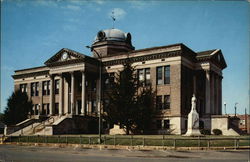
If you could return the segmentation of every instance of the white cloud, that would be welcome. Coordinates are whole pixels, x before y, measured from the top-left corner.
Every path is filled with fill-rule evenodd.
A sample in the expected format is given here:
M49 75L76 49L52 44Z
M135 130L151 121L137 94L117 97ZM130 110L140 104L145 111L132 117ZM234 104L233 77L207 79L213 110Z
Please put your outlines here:
M105 3L104 2L103 0L95 0L94 2L101 5Z
M76 29L76 27L72 25L66 24L68 25L63 25L63 30L68 31L75 31Z
M113 16L112 12L114 12L114 17L119 20L124 18L126 15L127 14L123 9L119 8L114 8L114 9L110 11L108 15L109 15L109 17Z
M129 0L129 4L130 3L132 8L141 9L143 9L147 7L148 6L152 5L154 2L155 1L152 1L148 0L150 1L136 0Z
M72 10L76 10L75 11L82 9L78 6L74 5L68 5L64 7L64 8Z
M80 22L80 20L75 18L71 18L67 20L69 22L76 23Z
M58 6L58 3L56 3L60 1L52 0L36 0L32 2L34 3L34 4L39 6L43 6L56 7Z

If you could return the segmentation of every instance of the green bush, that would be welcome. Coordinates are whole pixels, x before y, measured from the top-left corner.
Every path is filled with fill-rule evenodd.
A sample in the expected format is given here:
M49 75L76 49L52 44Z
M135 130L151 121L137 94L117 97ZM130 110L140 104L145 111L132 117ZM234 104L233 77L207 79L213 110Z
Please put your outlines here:
M211 135L210 130L206 129L202 129L200 130L201 134L206 135Z
M212 130L214 135L222 135L222 131L219 129L214 129Z

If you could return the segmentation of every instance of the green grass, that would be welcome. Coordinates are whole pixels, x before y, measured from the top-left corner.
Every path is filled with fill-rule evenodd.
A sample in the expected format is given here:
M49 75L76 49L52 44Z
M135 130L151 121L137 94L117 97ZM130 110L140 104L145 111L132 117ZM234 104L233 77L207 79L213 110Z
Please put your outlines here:
M128 135L118 135L114 136L108 135L102 135L102 144L111 145L120 145L135 146L139 145L143 146L152 146L185 147L207 147L208 145L211 147L231 147L235 145L235 139L238 139L237 142L239 146L250 146L249 141L250 140L249 136L230 137L222 136L216 136L194 137L187 137L175 135L132 135L134 136ZM65 135L61 136L56 135L52 136L27 136L9 137L5 142L20 142L43 143L59 143L80 144L98 144L98 140L99 136L97 135Z

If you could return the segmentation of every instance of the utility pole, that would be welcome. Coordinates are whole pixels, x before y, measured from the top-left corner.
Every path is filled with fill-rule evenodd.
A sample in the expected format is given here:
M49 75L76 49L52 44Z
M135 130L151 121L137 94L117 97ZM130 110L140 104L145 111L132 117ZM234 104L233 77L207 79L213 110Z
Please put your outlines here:
M247 132L249 125L248 127L247 114L247 109L245 107L245 129L247 133L248 131Z
M234 110L235 108L235 117L236 117L237 105L238 103L236 101L235 105Z
M91 47L90 46L86 46L86 48L90 48L92 52L93 49L94 51L97 55L99 60L99 84L98 88L99 86L98 93L98 114L99 120L98 124L99 126L98 130L99 138L99 143L100 145L102 141L101 138L101 93L102 77L102 66L101 57L99 53Z
M226 111L226 102L224 102L224 108L225 116L227 114Z

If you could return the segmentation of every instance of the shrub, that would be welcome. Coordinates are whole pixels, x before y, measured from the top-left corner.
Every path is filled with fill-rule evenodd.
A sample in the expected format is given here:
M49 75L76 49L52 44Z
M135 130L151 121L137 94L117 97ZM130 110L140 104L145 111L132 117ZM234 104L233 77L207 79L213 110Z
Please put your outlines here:
M206 135L211 135L210 130L206 129L202 129L200 130L201 134Z
M222 131L219 129L214 129L212 130L214 135L222 135Z

